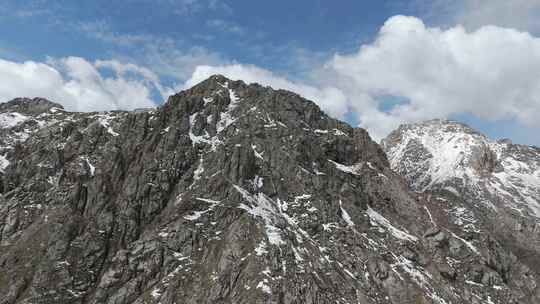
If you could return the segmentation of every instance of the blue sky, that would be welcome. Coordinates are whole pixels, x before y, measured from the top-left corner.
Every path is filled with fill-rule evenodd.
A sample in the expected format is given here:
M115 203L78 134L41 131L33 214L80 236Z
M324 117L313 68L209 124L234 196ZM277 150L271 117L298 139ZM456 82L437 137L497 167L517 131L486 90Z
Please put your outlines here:
M539 2L519 0L483 2L477 0L341 1L120 0L116 1L89 1L5 0L0 4L0 74L9 82L9 88L0 89L0 98L5 99L15 95L38 94L54 99L75 110L127 108L161 103L168 94L186 87L210 73L220 72L234 78L239 78L294 90L314 100L331 115L365 127L378 139L400 123L447 116L465 122L494 138L509 137L516 142L540 145L540 137L534 136L540 129L535 117L540 111L540 104L536 99L535 73L524 79L516 77L540 61L539 49L529 46L537 44ZM486 52L493 53L493 44L511 56L526 50L525 60L501 64L497 54L483 56ZM468 49L472 43L476 50Z
M60 57L77 55L92 60L115 56L138 56L136 39L173 39L177 48L182 49L201 47L218 54L224 59L245 62L288 73L298 65L294 58L295 52L306 52L307 57L325 58L335 52L355 49L361 41L371 39L387 18L398 13L414 13L406 4L397 5L394 1L358 1L348 0L340 1L340 5L333 5L326 1L180 1L170 0L70 1L8 1L3 4L0 31L3 54L12 59L30 59L45 60L47 56ZM134 40L132 45L127 41L130 37Z

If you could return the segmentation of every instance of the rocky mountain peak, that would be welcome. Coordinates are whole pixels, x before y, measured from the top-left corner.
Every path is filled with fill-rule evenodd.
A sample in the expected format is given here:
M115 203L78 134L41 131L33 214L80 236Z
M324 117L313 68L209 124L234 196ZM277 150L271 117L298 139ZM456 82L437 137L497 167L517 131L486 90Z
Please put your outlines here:
M415 123L403 124L399 126L397 130L418 129L420 128L426 131L431 130L436 130L442 132L446 132L476 134L481 135L481 134L466 124L454 120L444 119L432 119Z
M535 265L540 263L539 253L540 247L538 241L540 230L540 148L514 144L508 140L492 140L467 126L456 122L441 120L434 120L401 126L381 142L388 156L392 168L404 176L414 190L438 194L446 206L449 219L455 218L455 223L463 227L482 221L489 223L490 228L497 237L504 240L505 244L513 251L517 259L525 261L536 273L540 272ZM463 214L468 214L469 221L463 219ZM456 204L456 199L462 202Z
M392 170L383 150L365 131L329 117L313 103L294 93L228 79L218 74L185 91L172 95L163 106L149 111L86 113L53 110L0 129L5 138L14 139L3 157L7 163L0 174L0 285L1 303L275 303L389 303L535 303L537 279L527 264L512 259L513 255L488 228L486 224L466 212L439 205L440 196L411 191L404 180ZM456 214L449 222L445 209ZM455 198L447 204L462 204Z
M409 178L414 181L413 187L420 190L426 190L435 185L443 184L447 180L468 178L486 178L501 170L501 151L510 143L506 141L493 141L465 124L449 120L436 119L414 124L406 124L401 126L384 139L381 144L386 151L391 161L392 167L407 176L418 173L420 167L424 169L421 175Z
M320 135L349 136L360 146L364 147L365 151L361 153L353 153L347 152L337 145L334 157L337 161L345 160L343 155L347 154L356 162L373 158L374 163L384 166L388 166L385 154L376 143L374 143L364 129L354 128L343 122L331 118L326 114L313 102L305 99L293 92L282 90L276 90L256 84L247 84L242 81L232 81L221 75L214 75L190 89L171 96L163 107L163 111L172 115L181 116L189 115L189 123L192 127L193 131L190 136L196 141L207 142L215 142L216 138L222 134L226 136L232 133L225 130L230 127L236 134L243 131L263 133L268 129L287 129L298 137L303 137L303 133L312 133ZM345 147L345 149L359 149L352 147Z
M445 189L456 191L455 189L485 187L485 194L475 199L483 199L487 204L491 204L493 195L504 201L516 200L520 203L511 203L511 207L540 217L540 149L522 145L516 145L506 140L499 141L491 140L484 135L463 124L445 120L433 120L425 122L401 126L381 142L387 154L393 169L399 172L408 179L412 187L418 190Z

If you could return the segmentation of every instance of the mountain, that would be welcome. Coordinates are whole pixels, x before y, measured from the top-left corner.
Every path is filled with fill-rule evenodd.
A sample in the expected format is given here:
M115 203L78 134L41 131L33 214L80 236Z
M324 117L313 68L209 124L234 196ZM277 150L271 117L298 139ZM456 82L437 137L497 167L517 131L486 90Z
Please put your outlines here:
M62 106L41 98L27 99L29 98L20 98L4 103L0 103L0 173L9 165L9 161L5 158L8 153L12 153L17 143L25 141L32 133L50 124L57 122L54 113L60 114L58 110L63 110Z
M465 125L453 121L434 120L412 125L404 125L384 139L383 144L393 168L409 180L414 189L420 191L438 189L444 189L456 193L467 193L474 197L477 204L482 204L496 212L500 208L519 216L540 218L540 148L531 146L513 144L508 140L493 141Z
M0 106L2 157L0 209L0 295L0 303L325 303L538 303L538 275L532 263L517 258L512 245L488 227L488 217L477 217L468 209L453 211L464 223L448 221L448 206L467 208L468 204L461 195L411 190L408 181L393 170L381 146L371 140L367 132L326 116L315 104L293 93L227 79L217 74L190 89L171 96L164 105L154 109L92 113L71 113L44 99L17 99Z
M444 120L432 120L420 123L402 125L381 142L387 155L392 169L401 174L413 190L438 196L445 209L442 220L447 217L452 223L470 231L477 230L480 222L486 231L490 231L512 252L513 258L526 264L538 278L540 271L540 147L513 144L507 139L495 141L465 125L454 121Z

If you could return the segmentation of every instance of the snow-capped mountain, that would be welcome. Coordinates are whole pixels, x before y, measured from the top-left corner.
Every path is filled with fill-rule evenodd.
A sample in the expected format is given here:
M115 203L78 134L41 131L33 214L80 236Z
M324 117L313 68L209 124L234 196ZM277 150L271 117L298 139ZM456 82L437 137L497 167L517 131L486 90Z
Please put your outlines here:
M57 117L57 115L62 115L61 106L44 99L38 98L33 99L23 98L19 98L8 102L0 104L0 173L9 165L6 155L13 152L17 143L22 142L29 138L32 133L50 124L52 124L63 118Z
M430 120L422 123L403 125L389 135L381 144L387 154L392 168L405 177L416 191L444 189L457 194L466 194L474 199L474 204L484 204L495 212L502 208L509 212L524 216L532 216L540 219L540 148L531 146L513 144L508 140L492 140L461 123L447 120Z
M53 103L39 99L19 99L0 106L0 139L3 145L0 198L0 288L0 303L164 303L327 304L476 303L539 303L537 249L514 245L521 242L494 231L492 219L474 208L459 195L411 191L404 179L393 171L381 146L371 140L366 131L329 117L313 103L294 93L228 79L217 74L186 91L171 96L163 106L149 110L99 113L70 113ZM495 172L490 155L474 167L482 177ZM423 178L415 189L427 189L436 184Z
M425 122L402 125L382 141L382 146L387 154L391 168L403 176L412 189L432 199L433 207L442 211L438 218L439 223L446 222L472 234L484 234L488 231L494 236L503 242L512 253L512 259L521 261L529 267L531 273L540 274L540 208L540 148L531 146L513 144L508 140L493 140L463 124L447 120L431 120Z

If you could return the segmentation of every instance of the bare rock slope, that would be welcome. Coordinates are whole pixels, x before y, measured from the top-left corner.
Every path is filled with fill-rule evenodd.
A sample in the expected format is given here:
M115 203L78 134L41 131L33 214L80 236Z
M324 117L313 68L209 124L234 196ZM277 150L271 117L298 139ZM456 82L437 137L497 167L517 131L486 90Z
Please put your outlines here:
M0 106L1 142L0 259L0 303L378 303L537 303L537 273L508 246L468 209L459 214L460 223L444 221L447 205L441 203L443 196L412 192L404 179L393 172L382 148L371 140L367 132L328 117L315 104L293 93L213 76L195 87L172 96L163 106L153 110L128 112L74 113L64 111L60 106L43 100L18 99ZM455 196L455 207L469 204Z

